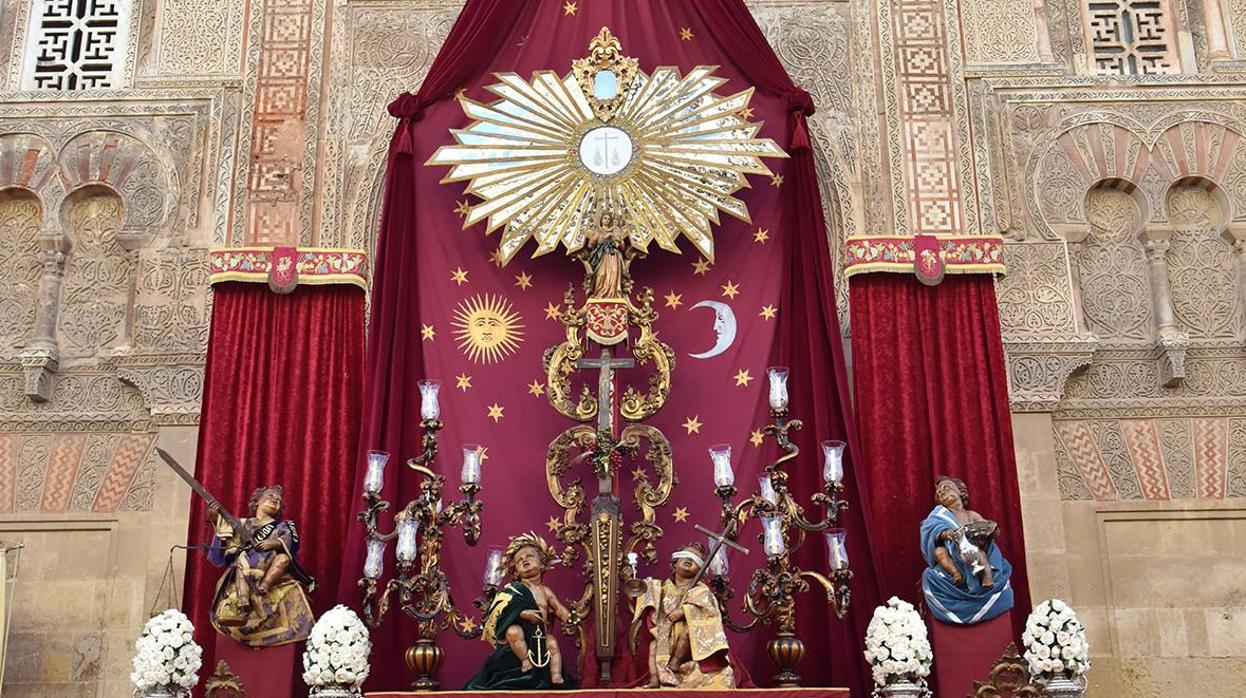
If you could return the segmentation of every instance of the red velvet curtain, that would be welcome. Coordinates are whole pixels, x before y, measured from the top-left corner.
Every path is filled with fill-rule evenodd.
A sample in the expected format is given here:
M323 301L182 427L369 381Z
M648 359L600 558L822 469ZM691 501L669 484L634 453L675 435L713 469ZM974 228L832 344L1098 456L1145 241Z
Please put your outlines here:
M200 422L196 477L232 512L245 517L247 501L255 488L275 483L284 486L285 516L296 521L300 532L300 562L320 584L311 599L318 615L335 603L341 554L350 515L354 456L359 434L364 328L364 292L350 285L302 286L289 295L275 295L265 284L230 282L213 286L213 307ZM214 631L207 616L220 570L207 563L205 556L192 552L187 559L184 606L196 628L196 639L204 648L204 676L213 670ZM212 538L203 501L193 498L187 539L193 544L208 544Z
M1019 493L1003 351L993 280L987 275L948 276L937 286L927 287L908 274L873 273L850 278L850 301L855 392L862 455L869 464L863 494L870 508L869 526L878 539L889 541L888 554L879 558L878 568L884 591L915 602L920 600L920 573L924 567L919 544L919 523L934 505L934 478L945 474L964 479L971 493L970 507L1000 524L1000 547L1012 566L1016 604L1012 620L1018 636L1030 607Z

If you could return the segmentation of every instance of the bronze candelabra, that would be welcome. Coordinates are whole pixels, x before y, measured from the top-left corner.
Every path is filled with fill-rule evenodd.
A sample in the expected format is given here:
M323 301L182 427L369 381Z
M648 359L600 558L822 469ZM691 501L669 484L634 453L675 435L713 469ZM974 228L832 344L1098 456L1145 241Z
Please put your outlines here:
M848 566L843 529L835 528L840 512L848 507L843 498L842 442L824 441L824 490L811 496L811 503L825 508L821 520L810 521L787 487L788 473L784 468L799 455L799 449L790 439L790 433L802 429L802 421L789 418L785 368L772 368L768 370L772 423L763 428L764 434L776 441L784 454L767 466L759 480L759 490L737 503L729 446L711 446L710 453L715 469L715 493L722 502L721 514L726 538L735 540L751 517L761 520L763 529L760 538L767 562L753 573L741 606L749 620L738 624L729 617L728 604L733 594L726 576L725 558L712 560L709 584L718 597L725 624L739 632L747 632L762 624L778 626L766 649L779 672L773 678L780 687L799 686L800 676L794 671L804 654L803 642L796 637L795 594L808 591L813 581L822 587L838 618L843 618L850 602L852 572ZM792 554L805 543L810 533L824 533L829 553L828 574L802 569L792 562Z
M405 652L406 663L416 677L411 687L421 691L435 690L439 685L435 677L446 656L436 641L439 631L449 628L465 639L480 637L481 625L455 605L447 577L440 567L440 556L445 527L461 527L467 544L474 547L481 534L480 466L481 448L474 444L463 445L462 499L443 506L442 495L445 478L429 469L438 451L437 432L442 428L436 396L438 381L421 381L423 454L409 460L407 466L422 476L418 494L394 517L395 529L385 534L379 530L378 517L391 506L382 496L383 473L389 454L371 451L364 486L365 510L357 515L366 526L367 550L363 576L358 583L365 591L363 606L365 623L376 629L390 608L390 596L396 591L400 609L417 623L418 641ZM396 539L397 575L379 589L387 543ZM472 603L482 609L497 589L497 575L487 571L484 596ZM489 564L497 564L492 555Z

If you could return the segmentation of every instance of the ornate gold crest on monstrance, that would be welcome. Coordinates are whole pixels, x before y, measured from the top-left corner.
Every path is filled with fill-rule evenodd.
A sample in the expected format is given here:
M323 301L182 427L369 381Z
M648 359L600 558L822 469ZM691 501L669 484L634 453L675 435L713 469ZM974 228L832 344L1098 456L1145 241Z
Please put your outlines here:
M589 43L589 56L574 61L566 76L540 70L527 80L514 73L496 73L499 82L486 88L499 99L487 104L460 95L459 102L472 124L451 132L457 144L440 147L426 164L451 167L443 182L469 182L466 192L481 200L468 208L463 227L486 221L486 234L502 231L496 258L504 265L531 239L536 241L535 257L562 247L585 265L584 302L577 307L574 289L568 289L562 321L567 339L545 353L548 400L561 414L582 423L563 432L548 446L546 468L550 493L566 513L555 532L564 545L560 558L571 565L582 547L588 558L586 589L571 611L582 649L585 641L583 620L593 617L602 678L607 681L615 648L615 624L620 572L626 553L637 550L652 563L661 529L655 522L655 509L664 504L676 482L669 442L659 429L642 423L663 407L669 394L674 352L650 330L657 317L651 288L635 293L629 269L633 260L646 256L651 243L679 254L678 240L685 237L703 258L714 260L712 229L722 212L751 223L745 203L734 196L750 174L772 175L762 158L788 156L773 140L755 137L763 124L749 122L752 88L725 97L714 93L727 79L715 75L715 66L697 66L683 76L676 67L660 67L646 75L606 27ZM624 455L636 455L654 469L655 485L638 466L633 501L642 517L630 525L625 544L619 499L613 494L613 480ZM629 425L615 432L614 368L651 365L646 391L626 388L616 409ZM579 479L563 484L569 470L588 460L599 484L591 504ZM597 392L587 386L573 399L571 375L578 369L598 369ZM631 358L614 358L612 348L627 341ZM585 359L590 341L602 347L598 357Z

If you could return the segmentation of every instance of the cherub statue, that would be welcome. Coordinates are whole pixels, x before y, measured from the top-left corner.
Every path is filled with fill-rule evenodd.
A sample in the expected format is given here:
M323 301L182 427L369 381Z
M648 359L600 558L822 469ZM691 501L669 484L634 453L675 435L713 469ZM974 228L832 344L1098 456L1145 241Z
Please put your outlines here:
M551 617L567 624L571 616L570 612L544 582L543 576L551 566L554 556L552 549L540 536L531 532L510 538L501 563L513 580L495 594L485 617L483 639L495 648L476 675L468 683L465 690L512 690L566 688L571 682L563 673L562 658L551 628Z
M693 583L705 565L708 552L702 544L694 542L673 553L670 560L671 574L667 580L646 579L638 586L631 632L633 648L640 629L645 628L651 637L648 654L649 674L649 687L672 686L688 689L713 688L728 689L734 687L734 672L728 660L728 645L717 599L708 585L701 581Z
M923 575L923 590L931 610L940 621L961 624L971 624L989 620L1011 609L1013 602L1013 591L1010 585L1011 567L995 542L997 525L968 508L969 493L964 481L943 475L937 479L935 485L936 506L922 523L921 534L923 553L928 566Z
M208 509L208 520L215 532L209 555L211 564L227 567L218 585L210 615L213 624L219 632L241 643L254 647L268 647L306 640L315 621L307 595L315 586L315 581L298 565L299 536L294 522L284 518L283 489L279 486L259 487L251 496L248 507L250 517L241 521L243 530L234 530L215 504Z

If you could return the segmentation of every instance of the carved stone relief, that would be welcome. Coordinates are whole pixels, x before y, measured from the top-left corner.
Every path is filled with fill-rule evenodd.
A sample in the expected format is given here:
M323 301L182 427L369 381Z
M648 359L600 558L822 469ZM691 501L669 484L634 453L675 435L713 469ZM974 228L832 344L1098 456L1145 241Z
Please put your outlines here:
M38 235L41 225L42 213L39 201L32 193L12 188L0 191L0 356L14 357L31 337L34 330L35 316L42 265L38 261Z
M1090 330L1106 342L1145 342L1151 337L1149 293L1144 251L1136 236L1140 228L1141 216L1136 200L1122 191L1106 188L1096 188L1087 195L1086 210L1090 232L1077 257L1086 320Z
M1172 190L1167 201L1169 217L1174 230L1167 258L1176 318L1192 342L1222 340L1240 344L1243 339L1243 316L1238 281L1238 264L1233 255L1231 246L1220 236L1224 214L1219 203L1211 193L1199 187L1183 186Z
M62 283L59 337L62 356L68 358L96 357L117 348L127 334L126 311L133 267L117 239L124 217L120 196L101 187L78 191L75 197L69 200L65 216L71 247Z
M969 2L961 4L967 62L972 65L1008 63L1036 63L1040 61L1037 44L1026 39L1036 36L1035 0L998 0L993 2Z

